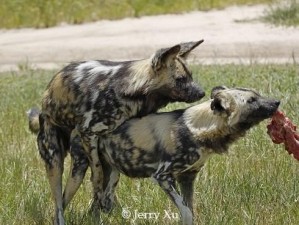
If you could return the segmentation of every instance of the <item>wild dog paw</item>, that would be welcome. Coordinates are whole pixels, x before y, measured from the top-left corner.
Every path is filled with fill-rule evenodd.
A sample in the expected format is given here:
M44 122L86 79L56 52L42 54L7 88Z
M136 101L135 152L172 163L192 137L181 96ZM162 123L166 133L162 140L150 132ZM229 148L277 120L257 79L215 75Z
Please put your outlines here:
M107 213L111 212L114 207L114 201L112 199L108 198L105 198L101 200L101 205L100 207L102 212Z
M116 196L112 197L113 196L105 196L101 201L101 211L105 213L110 213L115 207L119 205L119 204L118 200Z
M88 213L93 217L97 217L96 218L100 216L100 212L99 214L101 207L99 201L100 200L96 200L94 199L92 203Z

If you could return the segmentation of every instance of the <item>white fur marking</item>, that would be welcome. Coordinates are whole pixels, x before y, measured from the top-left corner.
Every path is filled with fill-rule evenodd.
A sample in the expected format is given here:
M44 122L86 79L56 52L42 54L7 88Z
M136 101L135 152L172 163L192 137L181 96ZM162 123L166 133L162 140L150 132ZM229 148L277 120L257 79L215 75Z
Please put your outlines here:
M50 148L49 151L50 155L53 156L54 151L55 150Z
M112 72L112 75L116 73L121 67L121 65L113 66L106 66L99 64L99 65L90 70L89 73L92 74L104 73L104 74Z
M161 172L163 172L167 170L167 169L171 164L171 162L162 162L164 163L159 163L158 169L157 169L155 174L158 174L156 173L161 174ZM160 169L164 166L163 170Z
M98 61L89 61L82 63L78 66L77 65L77 70L74 76L74 81L77 83L81 82L85 74L84 75L83 70L88 69L89 71L89 75L95 75L99 73L107 74L108 73L112 72L112 75L116 73L121 67L121 65L113 66L107 66L103 65Z
M84 114L85 119L83 127L86 128L90 127L89 126L90 120L91 122L93 111L95 110L92 110Z
M75 82L76 83L80 83L84 76L83 70L87 68L92 68L97 66L100 65L99 62L95 61L89 61L82 63L76 67L77 70L73 77Z
M103 130L108 129L108 126L104 125L104 123L101 123L97 122L92 128L91 130L94 132L99 132Z
M158 165L158 163L146 163L145 166L149 168L157 169Z

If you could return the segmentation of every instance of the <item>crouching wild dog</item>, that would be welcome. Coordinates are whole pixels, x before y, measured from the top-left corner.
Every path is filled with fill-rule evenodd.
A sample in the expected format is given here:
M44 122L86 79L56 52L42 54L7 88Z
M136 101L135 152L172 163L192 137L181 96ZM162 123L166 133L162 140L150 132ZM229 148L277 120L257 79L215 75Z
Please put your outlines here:
M210 100L183 110L164 113L151 114L141 118L135 118L127 121L115 130L99 143L99 153L103 155L108 164L111 165L114 184L108 186L106 192L114 193L114 189L119 178L119 172L134 178L142 178L151 177L155 180L171 199L178 208L182 218L183 224L192 224L193 220L192 212L193 210L193 185L197 174L209 156L213 153L223 153L227 151L230 144L239 138L244 136L249 129L263 120L271 117L278 108L280 102L278 101L263 97L256 92L252 90L241 88L236 88L216 87L212 91ZM181 195L177 192L176 185L176 181L180 187Z
M191 72L188 68L185 60L188 54L204 40L184 43L168 48L158 50L152 57L144 60L128 61L124 62L98 61L75 62L68 65L55 75L47 87L42 100L42 108L39 118L39 131L37 139L40 155L44 161L55 205L54 224L64 224L63 210L70 201L81 184L88 166L90 166L92 173L91 179L94 193L93 208L97 209L99 207L106 211L112 209L112 201L111 197L101 200L103 190L109 182L110 171L102 168L97 149L98 142L102 142L102 137L114 130L125 121L132 117L140 117L156 111L170 102L178 101L193 102L202 98L204 93L200 86L193 81ZM69 149L73 165L62 195L62 178L64 158Z

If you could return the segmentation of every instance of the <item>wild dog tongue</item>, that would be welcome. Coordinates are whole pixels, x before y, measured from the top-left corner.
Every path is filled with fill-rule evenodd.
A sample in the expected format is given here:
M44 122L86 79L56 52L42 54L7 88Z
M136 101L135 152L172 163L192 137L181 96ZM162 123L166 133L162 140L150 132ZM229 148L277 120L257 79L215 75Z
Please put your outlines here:
M289 154L293 154L294 158L298 160L299 160L299 135L296 131L296 127L289 118L285 116L283 112L279 111L277 111L272 117L271 123L267 125L268 133L274 143L277 144L284 143L285 147Z

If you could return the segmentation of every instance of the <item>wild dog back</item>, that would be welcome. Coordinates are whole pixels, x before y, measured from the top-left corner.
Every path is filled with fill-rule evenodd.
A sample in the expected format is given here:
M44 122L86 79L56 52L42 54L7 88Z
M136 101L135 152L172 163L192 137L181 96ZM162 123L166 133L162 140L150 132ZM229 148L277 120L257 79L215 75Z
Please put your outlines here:
M103 152L107 161L118 168L121 172L130 177L150 177L157 169L159 162L166 159L167 153L172 154L177 150L173 139L172 128L178 118L182 116L183 110L179 110L171 113L166 113L152 114L142 118L131 119L119 127L112 135L108 135L100 145L100 152Z
M171 48L159 50L151 58L143 60L119 62L103 61L95 61L75 62L70 64L61 70L52 80L48 86L43 98L42 105L42 113L49 116L53 123L61 126L74 127L76 123L82 124L82 128L91 128L90 132L100 130L103 132L107 130L113 130L117 124L121 124L126 118L130 118L132 115L141 116L155 111L170 102L179 101L192 102L198 100L204 96L204 92L197 84L193 82L192 75L186 64L185 59L186 55L200 43L194 43L189 48L181 52L181 46L177 45Z

